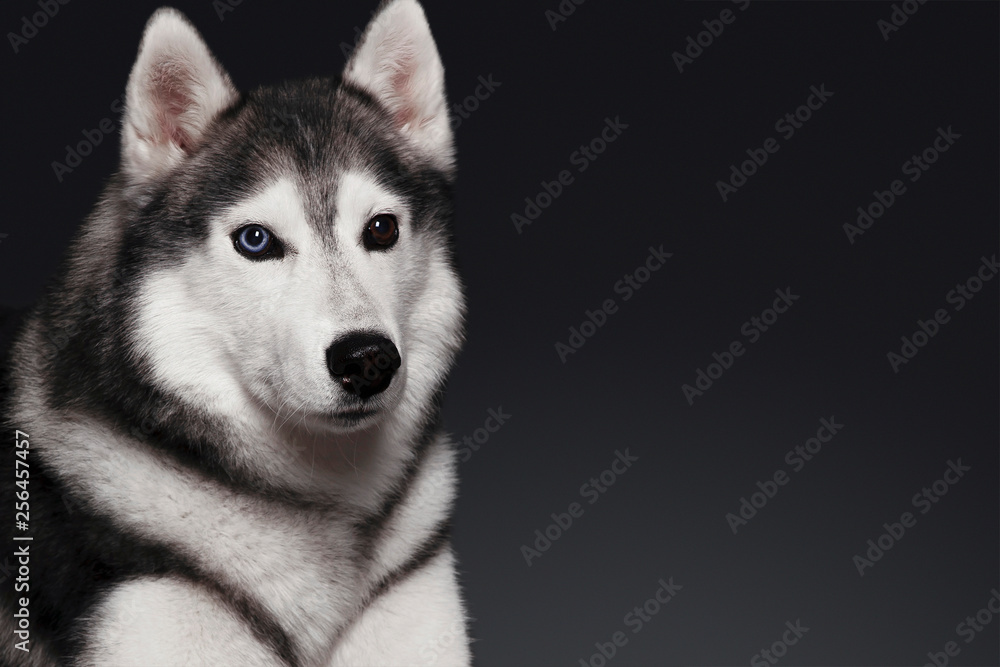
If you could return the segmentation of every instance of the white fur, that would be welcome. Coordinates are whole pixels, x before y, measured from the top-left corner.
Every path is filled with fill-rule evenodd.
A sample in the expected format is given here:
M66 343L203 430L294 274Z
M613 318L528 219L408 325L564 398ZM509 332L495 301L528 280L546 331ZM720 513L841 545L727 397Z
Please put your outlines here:
M417 0L396 0L382 11L371 23L345 70L345 78L370 91L393 115L400 130L421 150L434 159L446 170L452 169L454 160L451 128L446 106L444 87L444 69L423 10Z
M213 57L197 32L178 11L163 7L153 15L147 24L136 61L128 80L123 131L123 168L135 182L148 182L172 169L201 142L206 127L217 114L235 101L238 95L229 78Z
M427 454L417 476L411 484L407 501L399 507L397 513L385 526L380 539L376 545L372 566L372 574L377 577L382 577L405 563L413 544L419 544L431 537L436 526L447 513L454 499L456 481L454 454L446 448L433 447Z
M454 571L454 556L446 549L421 570L376 600L339 644L329 667L411 667L461 667L469 665L471 658L467 642L464 616L459 602L458 587Z
M74 443L74 447L46 448L42 455L60 472L64 482L124 528L170 546L222 582L253 592L258 602L287 624L286 628L309 654L323 653L339 624L343 623L363 591L363 573L352 568L348 546L352 541L348 517L322 512L298 512L258 498L237 493L183 469L168 460L142 450L113 435L100 426L80 417L54 425L61 441ZM161 637L155 631L148 638Z
M280 667L283 663L254 637L247 627L206 591L180 579L170 578L147 578L130 582L117 588L105 598L92 615L91 636L100 637L100 643L90 642L75 664L79 667L214 667L227 665L253 667Z
M270 334L288 312L322 313L317 296L329 292L321 271L307 271L310 263L316 265L319 241L306 222L304 207L293 180L282 178L256 195L220 213L212 223L209 243L176 268L151 274L140 293L140 314L135 338L138 352L149 359L161 385L204 405L209 411L238 419L248 414L248 403L259 374L267 375L274 370L310 380L300 393L304 396L322 395L328 403L334 395L322 360L323 341L312 341L314 349L286 348L299 340L274 340ZM282 261L250 262L235 251L229 235L251 221L266 225L288 244L290 252ZM288 320L284 329L295 327L301 336L318 337L317 327L300 327ZM282 299L292 300L282 311ZM279 362L274 355L279 352L285 357ZM272 394L264 399L277 400Z
M332 640L352 610L388 571L405 562L405 547L423 541L446 514L453 491L454 453L435 441L400 513L387 526L369 567L352 572L348 556L337 546L350 544L352 537L345 516L331 512L301 512L233 492L178 468L167 459L138 450L80 416L48 426L74 447L44 448L40 453L59 473L64 482L125 528L168 545L224 584L248 591L283 624L310 663L334 650L332 665L410 665L417 650L440 652L440 665L468 665L465 624L454 573L453 558L447 548L422 569L375 600L334 647ZM173 580L143 580L117 588L92 616L99 622L89 630L85 664L171 664L242 665L271 664L257 659L259 646L237 619L198 588Z

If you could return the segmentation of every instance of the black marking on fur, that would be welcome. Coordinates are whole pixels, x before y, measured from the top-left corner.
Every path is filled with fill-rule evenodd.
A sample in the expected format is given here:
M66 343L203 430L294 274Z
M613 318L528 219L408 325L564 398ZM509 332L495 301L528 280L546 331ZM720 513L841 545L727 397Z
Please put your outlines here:
M227 586L210 577L206 577L197 572L191 572L195 582L210 586L231 609L249 626L255 637L282 659L290 667L297 667L300 663L294 642L277 621L264 607L250 596L235 588Z
M356 610L355 616L338 631L336 640L337 644L352 626L360 619L366 609L370 607L378 597L387 592L394 586L404 581L411 575L424 567L448 545L452 526L451 519L447 518L441 521L435 528L431 534L410 556L405 563L382 577L370 590Z
M403 581L412 574L421 569L448 544L452 527L450 517L440 522L432 533L410 557L405 563L382 578L374 588L369 600L368 604L393 586Z
M88 636L80 624L81 617L91 613L102 597L129 580L149 576L180 576L210 591L246 623L256 637L292 667L299 664L296 648L292 639L261 605L243 592L219 581L167 546L153 542L112 522L71 491L51 473L47 464L34 451L30 454L32 527L31 556L31 601L33 641L44 643L65 662L71 662L85 646ZM6 484L0 488L0 498L6 514L0 536L8 546L2 555L13 560L14 548L27 543L12 540L14 497L15 486ZM0 474L11 480L14 476L14 439L8 427L0 447ZM0 587L0 608L4 614L12 614L17 595L12 584ZM31 445L41 444L34 437Z
M413 447L413 457L394 485L392 490L385 498L380 508L355 525L362 537L361 556L366 559L370 557L374 549L375 544L385 525L408 494L413 482L422 466L430 446L440 431L442 416L443 387L434 393L433 406L431 416Z

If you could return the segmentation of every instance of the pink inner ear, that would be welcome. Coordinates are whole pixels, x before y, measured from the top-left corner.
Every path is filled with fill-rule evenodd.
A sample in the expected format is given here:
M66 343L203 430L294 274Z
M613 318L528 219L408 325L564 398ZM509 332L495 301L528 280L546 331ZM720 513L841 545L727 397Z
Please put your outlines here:
M191 108L194 102L191 92L192 82L185 69L167 61L151 75L150 86L152 93L150 97L153 102L158 141L162 143L170 142L187 152L194 146L189 132L184 128L182 118Z
M417 110L411 85L413 72L412 59L407 59L400 63L400 67L393 74L390 81L391 89L397 101L397 107L395 115L397 126L403 127L417 120Z

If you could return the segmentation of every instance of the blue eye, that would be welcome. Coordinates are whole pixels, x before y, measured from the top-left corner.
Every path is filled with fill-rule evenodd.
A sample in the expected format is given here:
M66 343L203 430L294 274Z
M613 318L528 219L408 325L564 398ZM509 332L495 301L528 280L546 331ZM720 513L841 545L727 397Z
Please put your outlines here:
M272 257L279 257L283 255L281 245L271 232L259 224L251 224L238 229L233 235L233 239L236 250L249 259L260 259Z
M264 254L270 245L271 241L271 236L269 232L261 226L257 225L250 225L241 229L238 238L238 242L242 251L252 255L257 256Z

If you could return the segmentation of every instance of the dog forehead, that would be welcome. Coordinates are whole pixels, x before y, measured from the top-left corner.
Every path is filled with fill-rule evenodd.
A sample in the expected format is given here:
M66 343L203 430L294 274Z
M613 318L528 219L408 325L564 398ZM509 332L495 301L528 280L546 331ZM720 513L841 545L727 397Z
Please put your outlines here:
M385 111L363 91L322 79L258 89L249 93L220 117L188 167L174 174L164 192L169 216L198 222L259 194L281 179L291 179L307 224L324 240L336 244L336 227L349 217L351 224L364 224L354 218L371 213L401 212L420 228L444 229L450 224L451 181L448 174L435 168L401 137ZM344 217L339 209L347 202L353 209ZM373 208L396 208L390 211Z
M249 95L237 128L236 141L247 145L235 152L253 157L254 163L249 170L258 172L254 190L261 190L280 180L292 178L308 220L320 233L327 231L340 216L342 207L348 205L356 215L359 208L378 206L376 200L392 199L397 206L403 204L410 169L402 163L405 150L387 124L384 112L362 94L333 88L329 82L315 81L259 90Z
M302 82L291 82L268 88L260 88L248 94L241 112L241 130L266 150L280 152L295 162L300 169L308 173L351 170L366 164L377 164L388 168L380 170L386 173L401 172L402 145L386 111L366 94L349 86L338 86L328 79Z

